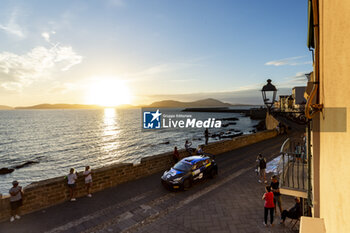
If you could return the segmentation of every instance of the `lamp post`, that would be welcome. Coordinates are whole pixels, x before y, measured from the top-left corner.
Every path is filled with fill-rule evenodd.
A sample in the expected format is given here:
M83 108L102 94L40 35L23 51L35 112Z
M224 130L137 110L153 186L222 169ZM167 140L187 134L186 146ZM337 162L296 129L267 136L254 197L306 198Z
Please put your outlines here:
M266 105L268 113L269 112L272 107L275 101L276 97L277 90L275 86L272 84L271 83L271 79L268 79L267 82L267 84L263 86L262 90L262 97L265 105Z

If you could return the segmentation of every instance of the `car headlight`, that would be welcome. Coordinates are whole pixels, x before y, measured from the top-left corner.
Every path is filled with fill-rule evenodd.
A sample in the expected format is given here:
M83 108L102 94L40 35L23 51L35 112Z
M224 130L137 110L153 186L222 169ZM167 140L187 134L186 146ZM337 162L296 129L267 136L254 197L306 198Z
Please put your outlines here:
M177 182L181 181L182 177L178 177L180 178L177 178L172 181Z

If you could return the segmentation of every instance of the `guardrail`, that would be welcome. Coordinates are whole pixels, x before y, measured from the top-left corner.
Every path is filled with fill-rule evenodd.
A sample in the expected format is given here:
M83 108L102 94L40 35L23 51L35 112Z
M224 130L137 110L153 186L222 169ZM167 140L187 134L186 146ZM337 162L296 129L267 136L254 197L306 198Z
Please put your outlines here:
M279 166L280 166L280 176L281 188L287 188L296 189L302 191L308 191L308 181L307 183L308 175L308 163L306 155L306 146L304 141L300 138L288 138L282 145L280 150L281 158Z

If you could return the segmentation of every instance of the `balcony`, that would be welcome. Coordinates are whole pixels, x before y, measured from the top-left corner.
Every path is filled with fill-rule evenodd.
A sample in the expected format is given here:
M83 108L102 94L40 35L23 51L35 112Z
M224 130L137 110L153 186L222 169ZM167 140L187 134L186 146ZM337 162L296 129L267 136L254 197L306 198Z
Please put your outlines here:
M293 196L296 196L304 198L308 198L308 180L309 176L308 171L309 171L307 158L306 154L306 147L305 143L302 138L288 138L281 147L280 153L281 155L279 163L280 183L280 190L282 194Z

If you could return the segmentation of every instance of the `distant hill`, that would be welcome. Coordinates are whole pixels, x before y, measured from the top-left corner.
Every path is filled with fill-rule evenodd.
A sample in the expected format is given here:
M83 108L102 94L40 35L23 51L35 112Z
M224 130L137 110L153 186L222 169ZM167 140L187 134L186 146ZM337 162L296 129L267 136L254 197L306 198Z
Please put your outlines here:
M1 105L0 106L0 110L13 110L14 108L9 106Z
M169 100L158 101L144 107L159 108L180 108L185 107L183 108L192 107L227 107L234 106L234 105L227 103L222 102L218 100L210 98L207 99L206 99L190 102L183 102L179 101Z
M99 109L103 108L103 107L96 105L90 105L72 104L41 104L37 105L24 107L15 107L15 109Z
M107 108L102 106L96 105L91 105L73 104L40 104L38 105L22 107L16 107L13 109L102 109ZM138 107L131 105L126 104L118 106L116 108L124 109L131 108L136 108Z

